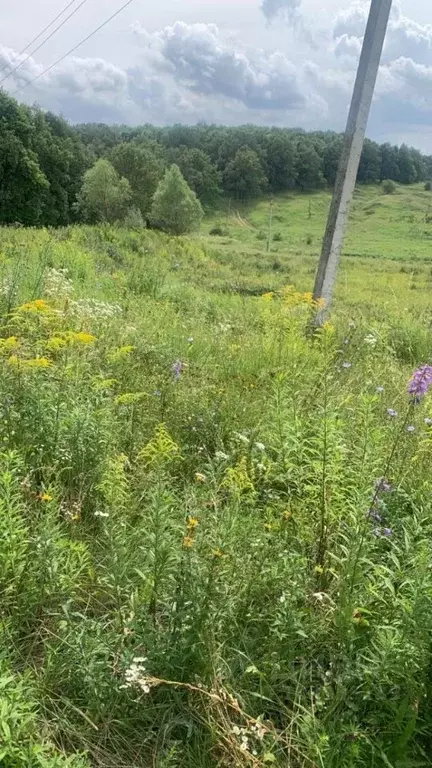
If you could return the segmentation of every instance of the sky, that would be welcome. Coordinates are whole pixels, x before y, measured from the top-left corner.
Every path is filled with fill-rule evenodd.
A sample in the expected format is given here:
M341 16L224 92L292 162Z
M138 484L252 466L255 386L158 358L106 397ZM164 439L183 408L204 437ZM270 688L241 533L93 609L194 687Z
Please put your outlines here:
M147 123L159 124L210 122L232 125L248 123L326 130L344 130L369 7L369 0L133 0L127 8L72 55L44 74L46 69L118 9L125 0L69 0L70 7L51 28L21 55L28 43L69 3L63 0L0 0L0 85L18 99L62 114L70 122ZM432 10L429 0L394 0L367 135L379 141L406 142L432 155ZM74 15L38 51L33 50L75 9Z

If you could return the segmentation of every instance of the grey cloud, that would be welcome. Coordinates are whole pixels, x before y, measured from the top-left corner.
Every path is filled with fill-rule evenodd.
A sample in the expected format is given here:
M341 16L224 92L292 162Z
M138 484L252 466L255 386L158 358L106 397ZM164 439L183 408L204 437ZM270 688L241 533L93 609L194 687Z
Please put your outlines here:
M403 14L398 1L393 5L386 37L383 56L383 61L387 62L403 56L424 64L432 64L432 25L428 24L424 25L419 24ZM363 37L366 25L368 13L368 4L355 0L348 8L338 13L335 19L333 30L333 37L335 41L335 52L340 53L346 46L346 38L350 39L352 48L357 38L359 46Z
M264 14L270 22L279 16L285 17L288 21L293 22L298 21L301 4L301 0L262 0L261 7Z
M155 61L156 50L159 56L156 66L162 71L170 72L174 79L193 92L209 96L216 95L239 101L249 108L255 109L284 110L296 109L307 103L300 70L280 52L268 53L258 48L242 48L238 42L224 40L216 24L187 24L179 21L176 24L150 36L144 31L143 39L148 48L150 57Z

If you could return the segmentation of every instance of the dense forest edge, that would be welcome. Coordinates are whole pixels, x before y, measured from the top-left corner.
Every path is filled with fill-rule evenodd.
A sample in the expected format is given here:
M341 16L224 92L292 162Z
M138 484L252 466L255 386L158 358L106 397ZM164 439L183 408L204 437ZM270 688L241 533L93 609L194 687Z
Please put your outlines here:
M0 224L21 224L27 226L63 226L76 222L111 221L128 217L151 224L151 210L155 193L168 168L175 164L205 211L225 207L230 200L248 200L289 190L314 191L334 184L342 143L342 135L332 132L306 132L297 128L282 129L247 125L234 127L200 124L193 126L176 125L169 127L84 124L73 126L55 114L21 104L0 90ZM367 139L364 145L357 180L363 184L385 182L407 184L426 181L432 179L432 157L405 145L379 144ZM101 198L101 189L108 196L103 205L92 205L92 197ZM189 199L191 226L200 216ZM176 222L169 228L176 234ZM88 189L83 193L84 180Z

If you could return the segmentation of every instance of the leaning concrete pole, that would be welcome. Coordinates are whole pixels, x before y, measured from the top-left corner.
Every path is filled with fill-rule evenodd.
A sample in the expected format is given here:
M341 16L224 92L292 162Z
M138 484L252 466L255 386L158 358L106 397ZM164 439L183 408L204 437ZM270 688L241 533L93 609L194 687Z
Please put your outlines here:
M351 202L354 189L372 100L391 8L392 0L372 0L351 104L335 186L314 287L314 299L323 299L323 306L316 315L314 323L317 327L324 322L332 300L337 271Z

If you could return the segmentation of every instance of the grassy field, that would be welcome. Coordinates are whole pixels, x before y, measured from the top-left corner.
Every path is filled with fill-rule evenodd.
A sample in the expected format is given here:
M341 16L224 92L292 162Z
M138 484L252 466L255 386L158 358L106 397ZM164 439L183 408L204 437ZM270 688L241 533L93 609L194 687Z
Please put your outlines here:
M7 768L243 768L411 768L431 765L432 731L431 633L432 629L432 399L428 393L414 399L407 390L414 370L430 362L432 346L428 217L430 195L415 186L384 197L373 187L358 191L331 320L313 340L304 331L313 306L310 294L329 195L279 197L274 204L274 231L281 234L266 253L267 202L207 220L200 235L184 239L111 227L72 227L62 230L0 229L0 584L0 762ZM207 234L218 223L228 232L220 237ZM420 374L426 390L432 368Z

